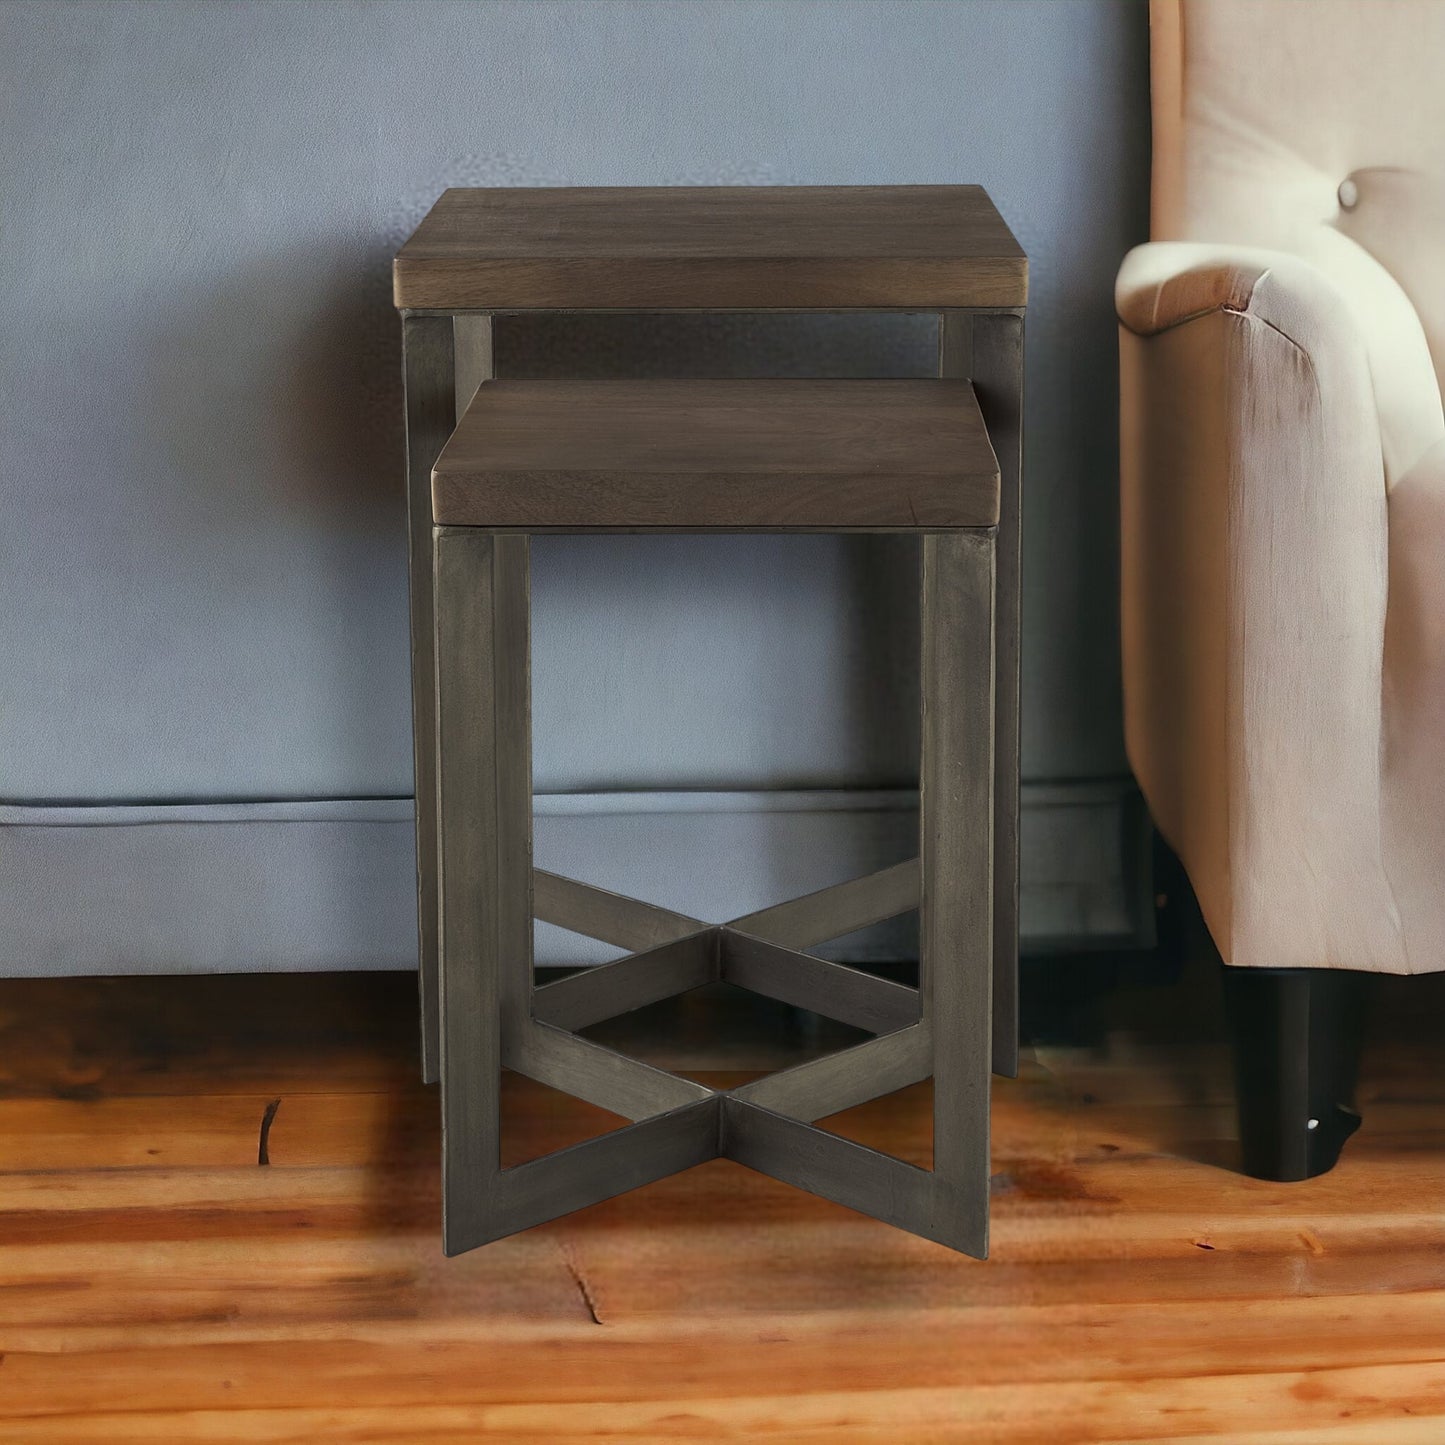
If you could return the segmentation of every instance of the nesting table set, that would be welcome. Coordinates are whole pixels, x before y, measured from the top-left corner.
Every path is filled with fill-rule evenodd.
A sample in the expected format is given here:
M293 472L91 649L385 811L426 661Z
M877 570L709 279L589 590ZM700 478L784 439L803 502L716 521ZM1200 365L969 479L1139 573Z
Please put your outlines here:
M442 1088L444 1247L452 1255L721 1155L973 1256L987 1254L990 1072L1016 1072L1020 419L1026 258L985 193L973 186L448 189L397 255L393 282L404 323L423 1073ZM921 730L919 851L915 860L717 925L533 868L532 850L529 539L532 534L615 532L905 532L920 536ZM907 380L509 380L492 375L492 318L511 312L896 311L937 315L938 374ZM869 1040L729 1090L714 1089L617 1053L580 1035L591 1024L719 979L866 1030ZM623 1128L512 1168L500 1166L500 1073L509 1068L632 1120ZM925 1170L815 1127L817 1119L933 1076L934 1164ZM920 914L920 983L915 989L806 952L818 944L917 907ZM533 979L534 918L631 950L629 956L538 986Z

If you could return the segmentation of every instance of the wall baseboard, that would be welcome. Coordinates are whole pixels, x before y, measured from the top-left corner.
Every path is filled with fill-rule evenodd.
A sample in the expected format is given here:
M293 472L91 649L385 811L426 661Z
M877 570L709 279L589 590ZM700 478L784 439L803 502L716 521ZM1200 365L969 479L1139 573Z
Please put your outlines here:
M1021 792L1021 909L1022 943L1024 953L1066 952L1087 949L1146 949L1155 946L1154 886L1152 872L1152 824L1144 801L1132 777L1023 784Z
M385 799L141 806L0 806L0 974L15 976L407 968L415 964L412 802ZM617 793L538 796L535 827L537 863L710 920L728 918L900 860L915 852L915 798L907 791ZM1153 940L1147 821L1134 783L1128 779L1024 785L1022 909L1025 952L1148 945ZM916 947L910 919L841 939L827 951L855 962L905 957ZM538 928L538 963L573 966L617 956L613 950L545 925Z

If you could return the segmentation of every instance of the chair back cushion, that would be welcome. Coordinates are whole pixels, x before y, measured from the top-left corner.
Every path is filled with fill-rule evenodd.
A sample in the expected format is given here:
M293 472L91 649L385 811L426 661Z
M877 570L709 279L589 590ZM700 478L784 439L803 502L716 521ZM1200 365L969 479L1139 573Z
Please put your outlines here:
M1154 238L1255 245L1293 253L1317 266L1338 286L1364 332L1380 410L1390 481L1400 479L1439 437L1441 384L1445 376L1445 2L1431 0L1150 0L1154 142L1152 227Z

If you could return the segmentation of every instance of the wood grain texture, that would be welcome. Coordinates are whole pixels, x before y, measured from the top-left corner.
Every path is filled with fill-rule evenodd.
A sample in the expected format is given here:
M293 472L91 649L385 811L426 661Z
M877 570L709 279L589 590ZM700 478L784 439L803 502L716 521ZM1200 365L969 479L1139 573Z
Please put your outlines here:
M440 310L627 309L919 308L1024 306L1027 298L1027 261L1021 249L981 186L490 188L455 188L445 191L394 260L394 296L397 307Z
M535 531L607 528L650 530L717 528L730 530L967 528L993 526L998 510L998 467L969 383L931 380L502 381L483 384L437 461L433 473L433 515L439 524Z
M1434 1445L1445 1436L1445 1079L1437 1020L1409 1037L1379 1026L1363 1074L1364 1126L1333 1174L1298 1185L1260 1184L1207 1163L1232 1147L1227 1055L1212 1040L1180 1044L1159 1014L1172 991L1147 989L1148 1031L1122 1025L1107 1048L1026 1053L1018 1080L994 1082L992 1262L983 1266L720 1160L452 1261L439 1254L436 1095L416 1081L414 979L382 976L0 980L0 1437L9 1442L384 1442L734 1439L989 1442L1223 1441L1235 1445ZM507 1162L578 1142L618 1121L505 1074L502 1149ZM830 1128L927 1164L932 1096L926 1083L848 1112ZM685 1045L677 1014L647 1027L659 1064ZM268 1167L256 1165L257 1128L267 1104L278 1097ZM1434 980L1391 980L1414 1013ZM1191 1003L1180 1026L1209 1014Z

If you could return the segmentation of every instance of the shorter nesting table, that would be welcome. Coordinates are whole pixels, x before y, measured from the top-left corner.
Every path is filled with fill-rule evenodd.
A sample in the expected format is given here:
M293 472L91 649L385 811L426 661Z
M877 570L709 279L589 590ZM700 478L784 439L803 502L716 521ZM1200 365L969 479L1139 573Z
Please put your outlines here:
M442 1083L444 1248L454 1254L718 1156L726 1157L969 1254L987 1254L990 1071L1016 1071L1019 449L1025 257L982 189L963 187L447 190L395 259L395 297L404 314L423 1074ZM717 926L533 868L529 680L529 537L537 532L909 532L921 536L921 748L918 859ZM920 310L938 315L939 375L911 380L511 381L491 375L491 317L516 310ZM607 1049L579 1035L590 1024L718 979L863 1028L869 1041L730 1090L715 1090ZM500 1167L499 1077L508 1067L625 1117L629 1126L513 1168ZM934 1165L924 1170L813 1126L819 1118L933 1076ZM805 952L818 943L918 907L921 972L916 990ZM628 957L537 987L531 951L535 917L632 951Z

